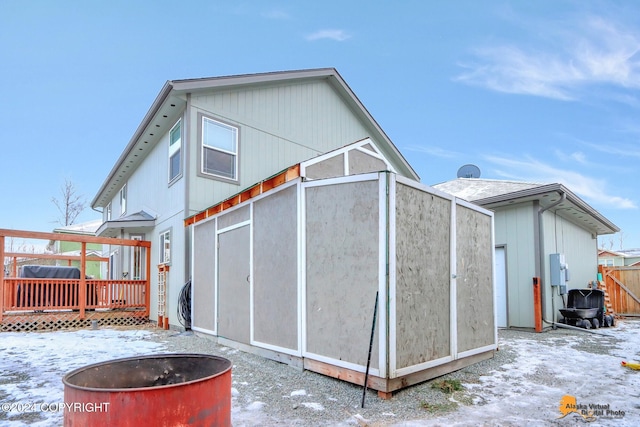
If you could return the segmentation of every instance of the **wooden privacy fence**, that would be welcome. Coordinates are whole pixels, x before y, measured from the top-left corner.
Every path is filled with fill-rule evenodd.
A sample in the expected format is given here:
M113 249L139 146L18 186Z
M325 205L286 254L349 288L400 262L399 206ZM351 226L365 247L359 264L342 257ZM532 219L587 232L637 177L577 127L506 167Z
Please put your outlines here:
M627 315L640 316L640 267L611 267L599 266L599 271L602 275L602 279L605 285L605 291L608 295L611 306L615 314L623 316Z
M0 331L16 331L86 326L93 319L105 324L122 325L135 324L148 321L150 301L150 241L108 238L74 234L48 233L0 229L0 259L3 263L0 269ZM47 241L74 242L79 246L79 255L53 253L7 252L6 244L13 238ZM100 245L108 253L118 252L131 258L136 280L123 280L110 273L110 258L87 255L87 244ZM76 263L80 271L79 278L44 278L20 277L20 267L31 264L46 265L70 265ZM101 270L107 278L92 278L87 276L87 262L98 262L107 265Z

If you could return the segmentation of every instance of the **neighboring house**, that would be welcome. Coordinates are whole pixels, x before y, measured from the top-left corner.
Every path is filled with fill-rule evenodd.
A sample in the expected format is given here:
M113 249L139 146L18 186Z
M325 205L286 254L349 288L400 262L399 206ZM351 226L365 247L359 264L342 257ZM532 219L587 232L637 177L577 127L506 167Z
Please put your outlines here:
M80 261L65 261L48 258L36 258L21 257L16 259L14 264L12 260L5 264L5 275L11 274L12 268L18 269L24 265L46 265L71 266L80 267ZM45 255L58 254L68 256L80 256L81 243L62 241L50 241L45 249ZM101 224L102 220L96 220L83 223L60 227L53 230L53 233L68 234L77 234L94 236L97 229ZM104 267L103 263L96 261L87 261L87 275L97 278L101 278L101 268ZM87 255L94 256L102 256L102 246L98 244L87 244ZM22 248L21 252L26 253Z
M168 317L169 324L178 327L177 307L180 290L191 278L191 243L184 219L292 165L367 138L372 140L385 158L391 162L397 174L415 180L418 176L334 68L170 81L166 83L91 203L91 208L103 211L103 223L97 230L96 235L149 240L152 244L151 318ZM137 271L144 271L133 252L115 252L107 254L111 259L110 273L113 278L130 277Z
M94 236L96 231L103 222L99 219L92 221L60 227L53 230L53 233L66 234L85 235ZM81 243L65 241L55 241L53 247L51 248L54 253L64 255L77 256L81 256ZM104 263L97 261L87 261L86 266L86 275L99 280L104 274L105 267ZM91 256L102 256L103 247L99 244L88 243L86 246L87 251L86 255ZM80 268L80 261L71 261L69 262L57 260L55 264L61 266L72 266Z
M616 251L601 249L598 252L598 265L602 265L608 267L635 266L640 265L640 249L635 249Z
M551 281L550 270L550 254L562 254L569 272L567 288L587 288L591 282L597 279L598 252L597 239L598 235L614 234L619 228L560 183L545 184L469 178L459 178L454 180L435 185L436 188L491 210L495 213L496 294L499 327L534 328L533 277L541 277L542 303L542 316L546 327L559 318L559 309L563 307L563 296L559 293L561 288Z

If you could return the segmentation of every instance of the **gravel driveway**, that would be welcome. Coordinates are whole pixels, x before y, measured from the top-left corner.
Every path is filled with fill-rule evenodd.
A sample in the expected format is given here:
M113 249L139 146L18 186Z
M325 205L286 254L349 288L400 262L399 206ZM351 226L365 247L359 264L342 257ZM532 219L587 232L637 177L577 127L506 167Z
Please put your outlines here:
M14 427L48 427L62 424L62 412L19 412L3 409L15 403L63 402L62 376L71 370L97 362L132 356L165 353L205 353L224 357L232 361L232 420L234 426L563 426L640 426L640 372L621 367L621 361L640 361L640 321L619 321L615 328L600 329L598 334L562 329L541 333L507 330L499 330L499 349L493 358L439 378L394 393L390 400L379 399L375 391L368 391L364 408L360 408L362 388L358 386L215 344L211 339L188 332L169 331L153 328L114 328L36 333L0 333L0 425Z

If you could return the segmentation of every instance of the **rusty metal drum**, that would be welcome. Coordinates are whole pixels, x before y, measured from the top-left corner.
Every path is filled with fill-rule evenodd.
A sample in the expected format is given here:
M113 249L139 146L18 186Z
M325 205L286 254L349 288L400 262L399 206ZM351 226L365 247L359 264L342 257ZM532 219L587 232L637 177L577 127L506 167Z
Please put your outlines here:
M202 354L162 354L118 359L90 365L69 372L63 377L64 389L64 427L82 426L231 426L231 362L225 358Z

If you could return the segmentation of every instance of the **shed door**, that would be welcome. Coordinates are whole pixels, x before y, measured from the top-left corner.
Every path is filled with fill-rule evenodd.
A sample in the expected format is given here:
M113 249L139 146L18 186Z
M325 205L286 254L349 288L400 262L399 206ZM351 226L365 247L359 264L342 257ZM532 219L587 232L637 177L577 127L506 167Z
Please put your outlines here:
M250 226L248 225L218 234L218 287L219 291L218 306L218 335L238 342L250 344Z
M507 327L507 286L506 263L506 252L505 247L495 247L495 290L496 298L497 320L497 327Z

